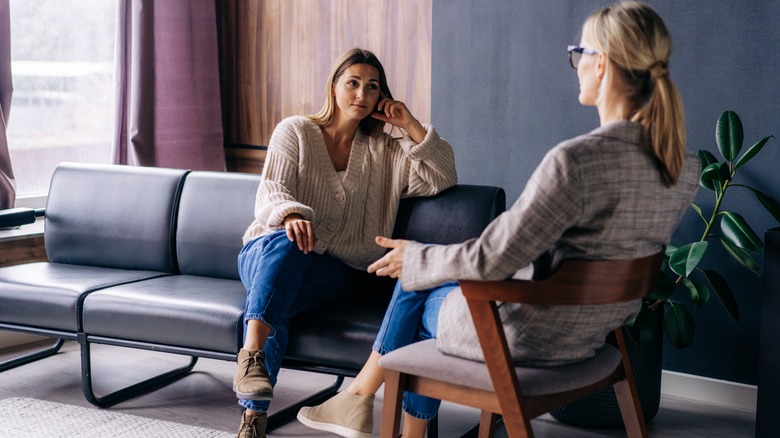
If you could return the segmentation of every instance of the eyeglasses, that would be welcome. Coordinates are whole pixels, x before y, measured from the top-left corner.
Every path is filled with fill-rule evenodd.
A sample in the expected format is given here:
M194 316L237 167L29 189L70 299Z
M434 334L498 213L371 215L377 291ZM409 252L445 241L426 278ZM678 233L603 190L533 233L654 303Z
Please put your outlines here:
M586 55L596 55L600 53L594 50L576 46L571 45L567 47L569 60L571 67L576 70L578 66L580 60L583 54Z

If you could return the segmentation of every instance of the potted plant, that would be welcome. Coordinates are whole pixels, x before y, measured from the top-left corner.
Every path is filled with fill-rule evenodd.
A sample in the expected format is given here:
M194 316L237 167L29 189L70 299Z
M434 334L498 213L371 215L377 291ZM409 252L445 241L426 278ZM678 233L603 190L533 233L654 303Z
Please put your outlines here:
M741 121L737 114L727 110L718 119L716 130L717 147L724 161L719 161L712 153L700 149L698 156L701 163L700 186L713 192L715 199L714 207L709 214L693 202L691 208L702 222L702 234L698 240L680 245L671 244L667 247L665 260L655 290L648 296L648 300L629 331L633 340L641 346L651 340L657 332L651 310L661 306L666 308L663 318L663 331L673 346L681 348L691 345L695 336L695 324L689 309L677 299L678 294L687 292L694 306L701 307L709 301L713 293L735 321L739 321L739 308L729 285L723 276L714 268L705 269L700 266L705 259L711 244L720 244L736 263L760 276L761 270L751 253L760 253L764 247L761 239L738 212L722 210L724 198L730 188L751 192L772 216L780 223L780 203L768 195L750 186L735 181L738 170L756 156L773 136L766 136L751 146L743 155L739 156L743 146L743 130Z
M700 186L712 192L715 202L711 212L706 212L694 202L690 208L702 222L702 234L698 240L680 245L672 243L667 247L664 261L655 289L646 299L639 314L633 323L625 327L625 331L634 344L629 346L634 374L646 422L657 413L660 400L662 332L675 347L684 348L692 344L695 336L695 322L687 306L679 300L680 294L688 294L694 307L700 307L709 302L713 293L735 321L739 321L739 307L727 280L714 268L701 267L711 244L720 244L736 263L760 276L761 270L752 253L762 252L763 242L739 213L722 209L724 198L731 188L752 193L771 215L780 223L780 203L770 196L752 187L735 181L738 170L756 156L773 136L765 136L740 155L743 145L743 130L740 118L732 111L726 111L719 117L716 127L716 142L723 162L706 150L700 150L697 155L701 163ZM622 427L622 421L613 391L609 388L574 404L567 405L552 412L553 416L567 423L589 427Z

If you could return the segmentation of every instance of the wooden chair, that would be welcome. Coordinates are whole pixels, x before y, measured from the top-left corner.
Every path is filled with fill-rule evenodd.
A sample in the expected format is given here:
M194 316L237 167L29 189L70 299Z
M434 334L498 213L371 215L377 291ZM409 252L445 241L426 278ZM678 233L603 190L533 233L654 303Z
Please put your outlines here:
M379 363L387 371L381 429L381 438L398 438L403 391L408 391L481 409L479 437L492 437L496 420L501 415L510 438L533 437L531 419L565 404L570 403L609 386L614 387L625 426L629 437L648 437L621 328L616 329L617 348L607 344L592 358L575 364L555 367L516 367L512 362L495 302L516 302L528 304L562 305L609 304L642 298L653 288L662 260L662 253L634 260L600 261L567 260L548 278L535 281L459 281L470 309L485 358L485 363L444 355L437 350L434 339L413 344L385 355Z

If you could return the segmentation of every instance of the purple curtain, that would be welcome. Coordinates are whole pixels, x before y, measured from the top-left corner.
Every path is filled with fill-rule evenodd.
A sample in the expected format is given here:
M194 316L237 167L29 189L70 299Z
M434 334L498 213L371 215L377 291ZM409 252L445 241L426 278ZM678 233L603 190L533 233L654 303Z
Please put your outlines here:
M0 209L12 208L15 202L16 186L7 143L6 132L6 121L9 115L13 89L11 75L10 28L9 0L0 0Z
M151 0L120 0L117 36L115 138L113 144L113 161L118 164L225 171L225 165L220 100L216 7L214 0L155 1Z

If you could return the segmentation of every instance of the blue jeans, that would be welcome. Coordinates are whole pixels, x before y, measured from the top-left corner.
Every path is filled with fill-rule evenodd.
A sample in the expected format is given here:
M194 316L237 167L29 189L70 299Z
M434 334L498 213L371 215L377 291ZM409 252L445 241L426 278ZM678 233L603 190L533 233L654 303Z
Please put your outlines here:
M458 286L457 282L449 283L428 290L406 292L402 289L400 280L398 281L375 342L371 348L379 354L384 355L394 350L418 341L435 338L437 333L438 316L442 301L454 289ZM416 394L405 392L403 402L403 410L411 416L426 420L436 417L441 401Z
M246 305L244 315L244 332L247 320L260 320L272 329L264 347L265 362L272 385L275 385L288 340L289 319L301 312L339 301L344 298L350 289L349 285L360 272L346 265L332 256L312 253L304 254L295 243L288 240L283 230L250 241L244 246L238 256L238 268L240 277L247 290ZM240 399L238 404L254 411L267 412L270 401L257 401Z

